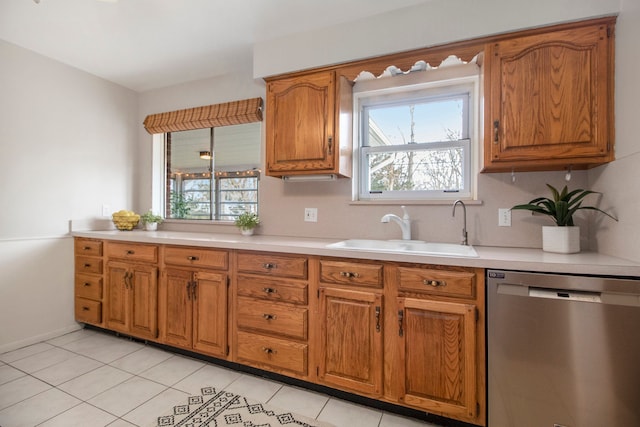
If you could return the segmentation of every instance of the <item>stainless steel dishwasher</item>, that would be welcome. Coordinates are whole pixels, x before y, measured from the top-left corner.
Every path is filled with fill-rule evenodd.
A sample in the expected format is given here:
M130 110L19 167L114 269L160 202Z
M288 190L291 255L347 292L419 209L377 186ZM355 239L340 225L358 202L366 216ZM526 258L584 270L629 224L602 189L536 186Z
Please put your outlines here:
M487 270L488 427L640 427L640 280L603 277L532 273L496 270Z

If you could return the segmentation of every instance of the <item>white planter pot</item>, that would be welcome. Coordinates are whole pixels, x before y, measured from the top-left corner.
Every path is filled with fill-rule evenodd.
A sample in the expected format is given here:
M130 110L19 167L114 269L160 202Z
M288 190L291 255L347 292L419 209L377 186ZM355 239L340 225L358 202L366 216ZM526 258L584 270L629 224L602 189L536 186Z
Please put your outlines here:
M145 223L144 228L148 231L156 231L158 226L158 223Z
M241 234L245 236L250 236L254 234L254 229L239 229L241 230Z
M543 251L547 252L562 253L568 254L580 252L580 228L577 226L542 226L543 246Z

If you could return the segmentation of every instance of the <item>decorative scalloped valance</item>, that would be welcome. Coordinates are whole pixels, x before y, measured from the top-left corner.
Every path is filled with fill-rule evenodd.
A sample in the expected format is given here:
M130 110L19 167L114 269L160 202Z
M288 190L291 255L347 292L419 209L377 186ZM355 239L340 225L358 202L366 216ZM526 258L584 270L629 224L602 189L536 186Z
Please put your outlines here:
M147 116L143 123L146 130L151 134L207 128L241 124L262 121L262 110L263 102L262 98L252 98L243 100L186 109L155 114Z

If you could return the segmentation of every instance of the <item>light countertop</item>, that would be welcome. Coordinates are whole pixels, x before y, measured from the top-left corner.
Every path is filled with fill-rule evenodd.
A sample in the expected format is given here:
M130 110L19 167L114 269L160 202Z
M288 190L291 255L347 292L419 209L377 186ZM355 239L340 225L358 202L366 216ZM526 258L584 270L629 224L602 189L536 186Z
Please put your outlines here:
M559 254L544 252L540 249L480 246L474 247L479 256L474 258L412 254L401 253L327 248L327 245L344 239L330 239L257 235L243 236L239 234L182 232L170 231L145 231L139 230L127 231L109 230L107 231L73 231L72 236L100 239L160 244L182 245L219 248L264 251L337 257L444 265L531 271L557 273L605 275L640 277L640 263L593 252L583 252L575 254Z

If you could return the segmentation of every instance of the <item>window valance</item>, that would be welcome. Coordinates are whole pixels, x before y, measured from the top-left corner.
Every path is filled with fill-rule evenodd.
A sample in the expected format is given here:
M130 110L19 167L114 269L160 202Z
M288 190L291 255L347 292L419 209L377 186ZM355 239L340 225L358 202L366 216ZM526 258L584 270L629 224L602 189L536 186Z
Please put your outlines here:
M155 114L147 116L143 123L146 130L152 134L233 125L262 121L262 109L263 101L261 97L249 99L173 111Z

